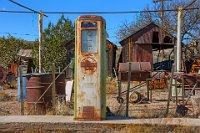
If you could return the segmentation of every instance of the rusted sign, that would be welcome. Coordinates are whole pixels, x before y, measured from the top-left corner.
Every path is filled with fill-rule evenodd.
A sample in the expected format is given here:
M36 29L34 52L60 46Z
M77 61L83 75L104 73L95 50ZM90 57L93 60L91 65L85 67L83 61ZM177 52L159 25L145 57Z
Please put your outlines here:
M84 106L83 109L82 113L84 113L82 115L84 119L93 119L94 118L94 114L95 108L94 106Z
M95 72L97 67L97 63L95 59L95 57L87 57L83 58L83 59L80 64L81 64L81 67L85 73L87 71L94 72Z
M165 87L165 83L164 79L155 79L151 80L147 80L148 84L148 88L152 90L153 89L164 89Z

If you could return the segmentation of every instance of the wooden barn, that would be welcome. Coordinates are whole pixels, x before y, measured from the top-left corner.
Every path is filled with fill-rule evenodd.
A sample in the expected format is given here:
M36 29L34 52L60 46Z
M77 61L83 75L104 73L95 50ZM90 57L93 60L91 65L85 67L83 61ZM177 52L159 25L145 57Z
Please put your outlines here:
M116 54L117 46L115 44L108 40L106 40L106 49L107 57L106 55L107 63L107 76L109 76L113 77L114 75L113 68L115 68L115 62ZM69 64L71 61L73 57L74 59L75 45L75 39L72 40L67 43L66 44L66 64ZM73 73L71 69L73 68L69 68L69 70L67 70L68 74L67 73L67 78L73 78Z
M116 58L116 54L117 46L108 40L106 42L107 49L106 47L107 59L107 76L109 76L113 77L114 75L114 69L116 69L115 66Z
M150 23L150 24L144 27L138 31L121 41L120 42L121 46L122 44L122 62L150 62L153 66L153 51L158 50L173 48L176 42L176 38L172 35L169 33L165 31L160 27L154 23Z

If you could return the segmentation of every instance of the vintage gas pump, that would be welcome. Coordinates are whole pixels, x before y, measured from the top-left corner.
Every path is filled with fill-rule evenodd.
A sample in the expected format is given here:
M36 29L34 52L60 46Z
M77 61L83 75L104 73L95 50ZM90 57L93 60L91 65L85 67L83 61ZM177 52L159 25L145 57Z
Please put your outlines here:
M105 85L106 79L105 75L106 65L106 58L105 60L106 52L106 40L105 25L105 21L102 17L98 16L80 16L76 21L76 32L75 55L75 79L74 84L75 95L74 118L80 120L100 120L105 119L106 115L106 98Z

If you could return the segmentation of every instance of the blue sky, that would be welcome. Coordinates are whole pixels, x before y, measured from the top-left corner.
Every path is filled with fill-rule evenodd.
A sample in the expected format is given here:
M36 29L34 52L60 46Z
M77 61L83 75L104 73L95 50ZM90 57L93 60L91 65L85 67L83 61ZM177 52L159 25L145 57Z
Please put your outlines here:
M17 2L28 7L37 11L73 11L77 12L86 11L86 12L91 11L131 11L142 10L148 5L152 6L152 0L140 0L142 1L134 0L14 0ZM30 40L34 40L38 38L38 14L16 14L4 13L0 13L0 19L1 17L0 26L0 36L7 36L7 33L11 33L11 35L21 39ZM105 14L107 15L102 15L106 21L107 25L107 31L109 35L109 40L117 44L121 40L117 40L116 36L116 32L119 26L125 21L131 22L133 20L137 17L137 14ZM28 11L12 3L7 0L0 0L0 10L19 10ZM47 25L50 21L56 23L58 19L62 15L52 15L48 14L48 18L44 17L44 24L43 29L47 27ZM66 13L65 17L67 17L74 22L79 15L67 15ZM30 34L28 35L22 35L24 34Z

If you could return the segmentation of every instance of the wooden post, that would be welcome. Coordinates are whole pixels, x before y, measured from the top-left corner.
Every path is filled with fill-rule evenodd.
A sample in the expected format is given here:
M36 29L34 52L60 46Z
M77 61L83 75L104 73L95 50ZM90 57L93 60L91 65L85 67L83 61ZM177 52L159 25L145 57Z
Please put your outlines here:
M56 100L56 92L55 79L55 65L53 62L52 67L52 84L53 82L52 87L52 102L53 114L55 114L55 110Z
M41 11L39 14L38 26L39 28L39 73L43 72L42 71L42 66L43 68L42 63L42 52L43 54L42 49L43 51L42 46L42 33L43 29L42 31L43 27L42 25L43 21L43 18L42 20L43 16L43 14Z
M152 91L154 90L150 89L150 101L152 104L153 99L152 101L153 98L152 97Z
M19 68L20 78L20 91L21 105L21 115L24 115L24 96L23 89L24 91L23 84L23 76L22 78L23 74L22 71L22 67L20 64Z
M169 115L168 114L170 102L171 97L171 93L172 83L174 75L174 71L175 67L173 63L172 68L171 76L170 83L170 84L168 88L168 98L166 111L165 116Z
M118 103L121 103L121 72L119 72L118 85L118 99L117 97Z
M183 73L182 78L182 103L184 103L185 91L185 75Z
M176 97L175 95L176 99L176 107L178 104L178 92L177 88L178 90L177 85L177 79L173 79L175 80L175 91Z
M150 89L149 88L149 84L150 80L147 79L146 81L147 83L147 100L149 101L150 100L149 97L149 93Z
M131 74L131 62L129 62L129 65L128 78L127 90L126 97L126 117L128 117L129 105L129 92L130 88Z

